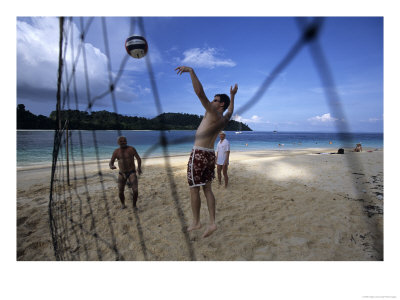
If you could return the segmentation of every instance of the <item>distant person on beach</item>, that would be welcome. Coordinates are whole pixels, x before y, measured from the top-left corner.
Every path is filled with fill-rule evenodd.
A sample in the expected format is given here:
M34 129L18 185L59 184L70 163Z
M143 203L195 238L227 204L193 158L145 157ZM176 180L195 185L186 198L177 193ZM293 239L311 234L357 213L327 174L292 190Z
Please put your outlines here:
M354 150L354 152L362 152L362 147L361 143L357 143L359 144L356 144L356 146Z
M179 75L186 72L190 74L191 79L194 90L205 110L205 114L196 132L194 145L189 159L187 171L187 176L190 189L192 213L193 213L193 222L187 229L188 232L201 228L200 217L200 209L201 205L200 192L201 185L207 201L210 222L202 237L210 236L217 228L215 221L215 199L211 185L212 181L215 177L215 161L214 144L219 132L227 125L233 113L234 107L234 98L238 88L236 83L234 88L230 87L230 98L225 94L216 94L211 102L208 99L198 78L192 68L184 66L180 66L175 69ZM223 114L227 108L225 115Z
M221 171L222 171L224 178L225 188L227 188L228 184L228 170L230 151L230 144L228 140L226 139L226 135L223 131L219 133L220 139L220 140L217 145L217 149L216 160L217 167L218 181L220 186L221 184Z
M117 141L117 142L120 147L114 151L110 161L109 165L111 169L117 169L114 165L115 160L118 160L119 173L118 180L119 196L123 209L126 208L125 201L124 190L126 184L132 188L133 194L133 206L135 209L138 197L138 181L136 173L135 163L134 158L136 158L138 166L137 167L137 172L139 175L142 173L141 168L141 159L135 148L127 145L127 140L125 136L120 136Z

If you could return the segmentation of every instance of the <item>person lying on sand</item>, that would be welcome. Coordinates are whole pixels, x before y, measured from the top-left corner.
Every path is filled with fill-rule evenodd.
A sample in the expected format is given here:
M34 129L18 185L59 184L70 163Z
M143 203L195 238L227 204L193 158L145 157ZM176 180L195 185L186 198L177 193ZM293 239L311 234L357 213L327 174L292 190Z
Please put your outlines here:
M219 132L227 125L233 113L234 107L234 98L238 88L236 83L235 87L230 89L230 98L225 94L218 94L214 96L214 100L210 102L207 97L200 82L192 68L184 66L180 66L175 69L179 75L189 72L194 90L205 110L205 114L196 132L194 146L191 153L188 164L187 175L190 190L192 211L193 215L193 224L186 229L190 231L201 228L200 217L200 209L201 205L200 192L200 186L202 186L207 202L210 223L203 235L204 238L210 235L217 229L215 222L215 198L211 186L212 181L215 177L215 161L214 144ZM223 115L226 109L228 109L227 113Z
M117 142L120 147L114 151L110 161L109 165L111 169L117 169L114 165L115 160L118 160L119 173L118 180L119 196L123 209L126 208L125 203L124 189L126 184L132 188L133 194L133 206L135 209L138 197L138 181L136 173L135 163L134 159L136 158L138 166L137 168L137 172L139 175L142 173L141 168L141 159L135 148L127 145L127 140L125 136L120 136L117 141Z

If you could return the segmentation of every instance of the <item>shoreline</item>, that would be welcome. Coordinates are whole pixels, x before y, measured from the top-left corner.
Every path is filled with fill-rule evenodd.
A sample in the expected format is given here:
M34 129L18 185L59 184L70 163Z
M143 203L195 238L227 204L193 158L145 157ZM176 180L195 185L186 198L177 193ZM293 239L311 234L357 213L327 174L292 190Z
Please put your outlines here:
M287 155L299 154L307 152L317 152L321 152L332 153L332 151L337 150L336 148L322 147L316 148L309 148L287 149L282 148L280 149L256 150L237 150L231 151L231 156L235 154L250 154L255 153L264 154L270 156L275 155L279 153L284 153ZM51 162L47 163L29 164L24 165L16 166L17 171L23 171L34 170L47 169L52 167L52 163ZM173 154L166 156L157 156L141 157L142 161L148 161L150 162L156 160L168 158L183 157L189 157L190 153L190 149L188 152L183 154ZM384 151L383 146L382 148L368 147L364 147L364 151ZM97 160L92 159L85 161L85 165L90 165L97 164ZM98 161L101 163L108 163L110 159L102 159ZM344 148L346 154L347 153L352 152L353 148ZM75 165L81 165L83 161L75 161ZM70 160L70 166L72 163Z
M321 131L278 131L275 133L310 133L343 134L384 134L384 132L341 132L335 132L337 131L332 132L326 131L327 132ZM16 129L16 131L55 131L55 129ZM92 130L74 129L70 129L70 131L118 131L118 129L110 129L104 130L100 129ZM268 130L242 130L242 132L263 132L274 133L274 131ZM171 131L196 131L196 129L173 129L169 130L165 130L166 132ZM131 130L125 129L121 131L163 131L161 130L155 130L151 129L147 130L143 129L137 130ZM238 132L235 130L224 130L227 132Z

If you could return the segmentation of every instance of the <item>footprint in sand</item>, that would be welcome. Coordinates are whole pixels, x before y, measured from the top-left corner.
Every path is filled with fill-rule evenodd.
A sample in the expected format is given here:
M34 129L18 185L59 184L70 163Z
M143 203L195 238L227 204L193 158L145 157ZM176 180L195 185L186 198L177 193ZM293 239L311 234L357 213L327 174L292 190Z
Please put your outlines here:
M25 223L25 221L29 218L27 217L20 217L22 218L18 218L17 221L17 226L19 226Z
M36 228L39 223L40 223L40 219L36 219L32 220L30 220L25 224L30 228Z
M48 243L40 241L35 242L32 243L27 247L35 250L41 249L47 246L48 244Z

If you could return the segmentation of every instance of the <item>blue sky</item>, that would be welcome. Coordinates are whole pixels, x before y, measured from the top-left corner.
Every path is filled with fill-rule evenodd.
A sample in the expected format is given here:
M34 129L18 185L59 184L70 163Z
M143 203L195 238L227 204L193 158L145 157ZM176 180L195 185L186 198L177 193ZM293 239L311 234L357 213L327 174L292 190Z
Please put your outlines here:
M195 69L209 99L217 93L229 93L230 86L238 83L239 88L236 99L236 109L242 108L256 92L262 83L298 39L300 32L295 19L290 17L144 17L145 36L149 45L149 56L155 77L163 112L174 112L204 114L204 110L193 91L189 74L178 76L174 70L178 65L188 65ZM308 47L304 47L288 66L279 74L257 103L234 117L247 124L254 130L303 131L335 131L337 122L346 122L346 126L352 131L383 132L383 17L326 17L320 33L319 42L332 72L337 92L345 113L345 119L337 119L329 109L322 84ZM32 113L47 115L57 107L55 94L58 54L58 19L51 17L17 18L17 104L23 103ZM116 90L117 112L125 115L155 117L157 113L145 60L129 58ZM91 97L101 93L108 87L108 75L101 19L94 18L85 40L85 48L87 53ZM127 55L124 46L125 39L132 34L142 34L136 22L134 32L129 31L130 18L107 17L106 21L110 48L112 69L114 77L122 60ZM77 69L79 109L85 110L87 106L82 64ZM114 111L110 96L96 102L92 109ZM77 33L80 27L80 18L73 18L75 35L74 46L79 44ZM67 54L67 69L72 61ZM70 108L76 109L75 102L71 101Z

